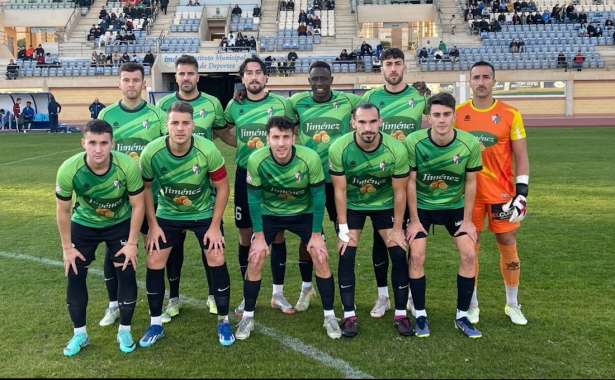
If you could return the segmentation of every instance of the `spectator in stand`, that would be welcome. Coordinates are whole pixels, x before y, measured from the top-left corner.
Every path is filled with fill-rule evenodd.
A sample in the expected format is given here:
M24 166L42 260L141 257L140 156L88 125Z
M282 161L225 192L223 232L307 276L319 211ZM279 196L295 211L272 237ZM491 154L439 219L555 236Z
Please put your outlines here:
M87 38L88 41L94 41L96 37L96 25L94 24L92 24L92 26L89 31Z
M292 60L296 60L298 57L298 56L294 49L292 47L287 56L287 60L290 61L292 58Z
M107 15L107 10L106 10L104 5L103 5L99 13L98 19L102 19L106 17Z
M152 51L147 51L143 59L143 60L142 64L145 66L152 66L155 60L155 58L151 52Z
M241 18L242 10L237 3L232 11L232 15L236 15Z
M234 47L236 42L235 36L231 32L228 37L228 46L230 47Z
M301 23L303 22L304 24L307 20L307 15L305 11L303 10L301 10L298 17L298 22Z
M295 6L294 0L288 0L287 5L287 10L289 10L294 11L294 4Z
M565 68L565 72L567 72L568 66L567 58L566 57L563 51L560 51L557 57L557 67L563 67Z
M457 46L453 46L453 47L449 52L449 57L450 61L454 63L459 61L459 50L455 47Z
M449 22L450 27L451 31L451 34L454 35L455 33L455 29L457 24L457 20L454 14L453 14Z
M426 49L429 55L430 53L430 56L433 52L433 46L431 44L430 40L427 40L425 46Z
M441 40L438 47L440 49L444 52L447 52L447 45Z
M490 31L495 32L501 32L502 28L500 22L496 19L492 19L490 25Z
M521 19L518 13L515 11L513 15L512 21L513 25L520 25L521 23Z
M480 17L489 18L490 16L490 8L488 7L483 7L480 14L482 16Z
M505 20L506 24L511 25L513 24L513 14L509 12L507 12L503 15L505 15ZM528 22L529 24L529 19Z
M519 0L516 0L513 4L513 8L515 12L520 12L521 10L521 4Z
M339 58L343 61L348 60L348 56L347 51L346 49L343 49L340 54Z
M327 0L326 4L327 8L327 10L334 10L335 8L335 0Z
M279 5L279 10L282 11L286 11L287 9L287 4L285 0L280 0Z
M25 53L26 59L33 60L34 58L34 49L30 44L28 48Z
M530 2L528 4L528 9L526 9L530 12L536 12L537 10L537 6L534 0L530 0Z
M597 37L601 37L603 36L603 32L602 28L600 24L597 24L595 28L595 36Z
M130 56L126 53L128 52L124 52L120 59L120 64L123 64L131 61Z
M419 51L418 57L419 59L419 62L423 63L428 61L428 55L427 51L425 47L421 47L423 48Z
M587 14L583 11L585 10L581 10L581 11L578 16L579 23L587 23Z
M500 23L501 24L505 24L506 22L506 15L504 13L500 13L497 19Z
M133 54L130 59L131 62L135 62L140 63L140 60L136 53L133 53Z
M44 55L37 55L36 61L37 61L36 67L41 67L45 66L45 59Z
M575 8L572 2L566 7L566 15L569 19L570 18L570 14L575 10Z
M436 51L434 53L434 59L438 62L442 60L444 56L444 52L443 51L439 46Z
M256 48L257 44L255 39L254 36L251 36L250 38L249 45L251 49L251 50L256 51Z
M165 14L163 15L167 15L167 10L169 2L169 0L160 0L160 10Z
M299 36L307 36L307 28L305 24L305 23L301 22L297 29L298 35Z
M568 16L570 22L573 23L578 23L579 21L578 15L576 11L577 10L573 10Z
M543 12L542 17L541 15L542 20L542 24L551 24L551 17L548 11L548 10L545 9Z
M527 52L527 51L525 43L521 37L517 43L517 50L519 53L523 53Z
M117 67L119 67L121 58L117 50L113 52L113 65Z
M520 19L521 25L525 25L528 24L528 15L524 12L522 12L521 16L520 14Z
M348 55L348 61L355 62L358 60L358 56L356 52L356 51L352 50Z
M607 31L611 31L609 30L614 29L614 24L610 17L609 16L605 22L605 28Z
M573 59L573 68L574 66L577 70L578 71L582 71L583 62L585 61L585 58L580 50L576 53L576 54Z
M105 62L105 66L111 67L113 64L113 60L112 53L110 52L106 55Z
M513 4L512 0L508 0L506 4L506 11L512 14L514 11L514 2Z
M593 22L591 22L587 28L587 32L589 37L596 37L596 29Z
M510 53L514 53L518 52L518 49L516 37L515 39L513 39L509 45L509 51Z
M560 9L558 9L555 16L555 23L559 24L563 24L565 21L565 14L564 10Z
M322 10L323 6L322 5L322 0L314 0L313 5L315 10Z
M98 53L94 50L91 55L90 62L90 66L92 67L96 67L98 55Z
M520 8L522 12L526 12L528 7L528 3L524 0L521 2L521 6Z
M201 6L201 5L198 0L195 0L194 2L194 6Z
M361 45L360 50L361 58L364 59L365 55L369 55L371 58L373 55L373 51L371 45L369 44L364 40Z
M102 69L105 65L106 61L106 57L104 53L102 52L100 52L97 57L97 61L96 62L98 71L102 73Z
M253 7L253 12L252 16L255 17L260 17L261 15L261 10L260 5L256 4L254 8Z
M193 5L192 0L189 0L189 3L188 1L187 6L194 6L194 3Z
M20 58L23 62L26 58L26 51L25 47L19 47L18 50L17 57L18 61Z
M132 31L128 31L128 33L125 38L125 42L130 45L131 44L136 44L136 37Z
M115 37L114 43L112 44L117 45L125 44L124 37L118 32Z
M316 16L313 22L313 25L315 33L318 32L318 34L320 34L321 24L321 19L319 19L319 16Z
M14 80L18 78L19 74L19 66L15 63L13 59L10 59L10 61L6 69L6 78L9 80L14 79Z
M581 37L586 37L588 36L588 32L586 27L584 23L581 23L579 28L578 31L578 36Z

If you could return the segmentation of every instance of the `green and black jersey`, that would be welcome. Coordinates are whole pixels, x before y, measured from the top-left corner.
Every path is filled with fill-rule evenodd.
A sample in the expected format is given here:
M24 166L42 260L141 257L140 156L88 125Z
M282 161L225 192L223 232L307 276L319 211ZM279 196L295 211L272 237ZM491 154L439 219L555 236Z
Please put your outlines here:
M480 145L476 137L469 133L454 128L455 136L451 142L444 146L437 145L431 138L432 128L416 131L405 142L408 153L410 169L417 172L416 183L417 207L426 210L432 210L455 209L464 207L464 200L465 180L467 172L477 172L482 170L482 162Z
M157 180L160 185L160 193L156 215L161 218L173 220L195 220L211 218L213 214L215 195L213 182L217 182L226 178L224 159L214 143L204 137L193 135L189 151L181 157L176 156L171 153L168 144L169 137L162 137L150 143L142 153L141 162L143 177L145 181Z
M71 221L89 227L101 228L115 225L131 217L131 207L128 197L132 195L136 195L143 191L143 182L138 164L128 155L117 152L111 152L109 169L106 173L99 175L94 173L87 164L85 153L81 152L71 157L62 164L58 171L56 181L56 198L66 201L71 200L74 192L75 199Z
M283 165L278 163L273 156L269 147L260 148L250 156L248 160L247 176L248 194L252 223L256 232L262 231L262 215L290 216L309 213L313 213L313 232L320 232L322 228L325 198L324 187L324 175L318 154L311 149L303 146L292 146L292 156L289 162Z
M401 142L389 135L380 132L380 142L375 150L368 152L362 149L356 142L356 132L350 132L339 139L329 148L329 168L331 176L345 176L347 183L347 208L360 211L384 210L394 208L394 198L392 182L393 178L403 178L409 176L409 168L407 151Z
M198 135L213 141L213 135L212 130L221 129L226 128L226 123L224 117L224 111L220 102L218 99L206 93L200 92L198 96L190 100L181 98L177 92L167 95L158 101L157 105L162 112L163 122L166 123L168 108L174 103L180 100L190 103L194 109L193 120L195 124L193 134Z
M395 93L389 92L384 86L373 89L364 94L361 100L371 102L379 108L383 124L380 129L384 133L392 136L403 142L408 137L410 133L421 129L422 115L428 115L427 104L428 96L420 96L418 90L412 86L407 85L402 91Z
M326 182L330 183L331 179L328 169L328 150L332 143L339 138L350 131L350 125L351 113L358 104L360 100L359 96L349 93L338 91L332 91L332 95L330 100L323 102L318 102L313 99L313 91L294 94L289 100L297 116L299 123L299 143L312 149L318 153L320 157L325 175Z
M235 154L235 161L238 167L247 169L248 158L253 151L266 145L266 133L265 126L269 118L273 116L287 116L296 122L295 114L293 109L290 105L288 99L275 94L267 93L263 99L256 101L252 101L247 98L243 98L243 105L231 100L226 107L224 115L227 123L235 125L235 130L237 146Z

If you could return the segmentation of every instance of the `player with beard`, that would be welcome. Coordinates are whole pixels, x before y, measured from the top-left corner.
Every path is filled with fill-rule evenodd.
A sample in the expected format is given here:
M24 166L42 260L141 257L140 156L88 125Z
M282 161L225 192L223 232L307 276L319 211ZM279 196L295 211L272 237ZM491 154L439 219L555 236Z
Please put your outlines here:
M287 116L295 121L295 114L287 99L265 91L267 79L265 63L256 57L246 58L240 67L239 72L242 82L247 90L247 95L242 104L234 100L230 101L225 110L225 118L230 128L235 127L236 144L235 161L237 165L234 188L235 223L239 231L239 261L242 277L245 281L251 239L253 231L248 202L248 194L246 181L248 158L255 150L266 145L266 133L265 126L269 118L273 116ZM281 288L274 286L271 302L272 307L279 308L286 314L292 314L296 311L284 296ZM283 232L280 232L273 244L272 251L285 247ZM235 310L235 314L239 316L243 315L244 309L248 311L254 311L253 306L246 308L245 299Z
M424 82L417 82L410 86L404 82L404 74L406 70L406 66L404 62L405 56L401 49L391 48L382 52L381 59L382 65L381 69L385 83L382 87L376 88L369 91L362 97L362 101L368 101L378 106L383 122L381 131L394 137L402 142L413 132L421 128L422 116L427 114L426 102L431 92L426 86ZM386 245L378 232L374 230L373 237L374 241L372 255L374 269L378 290L378 297L370 314L375 318L381 318L390 307L387 278L389 266L389 260ZM409 292L407 307L414 314L414 309L412 305L412 296ZM408 222L409 215L407 209L404 216L404 229Z

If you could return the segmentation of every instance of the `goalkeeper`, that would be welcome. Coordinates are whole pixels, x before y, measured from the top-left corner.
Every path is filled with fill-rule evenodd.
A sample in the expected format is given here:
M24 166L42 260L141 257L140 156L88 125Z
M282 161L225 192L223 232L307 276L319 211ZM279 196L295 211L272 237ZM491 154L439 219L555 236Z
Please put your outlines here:
M526 198L528 194L529 172L529 160L527 152L526 135L521 115L517 109L499 100L494 99L492 90L496 83L494 68L489 62L480 61L471 66L469 83L473 93L473 99L457 106L456 128L473 133L481 143L483 170L479 174L477 180L477 191L473 213L473 221L478 232L478 239L476 243L476 279L478 275L478 253L486 214L488 218L488 227L495 235L498 248L500 252L500 266L505 285L507 302L504 310L514 324L527 325L527 320L521 311L517 300L520 272L520 261L517 253L516 232L526 214ZM474 292L468 313L468 317L472 323L479 323L479 311L475 285Z

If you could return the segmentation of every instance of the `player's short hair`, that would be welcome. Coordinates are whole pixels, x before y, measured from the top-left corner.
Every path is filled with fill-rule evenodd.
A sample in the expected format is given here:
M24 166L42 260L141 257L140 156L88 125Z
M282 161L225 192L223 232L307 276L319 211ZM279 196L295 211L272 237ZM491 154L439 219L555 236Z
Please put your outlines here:
M376 109L379 118L380 116L380 111L378 107L374 104L366 101L359 104L357 106L352 112L352 118L354 119L356 115L356 111L359 109L369 110L370 109Z
M287 116L274 116L270 117L265 126L267 134L268 134L272 128L276 127L282 131L291 130L289 131L294 132L294 127L295 123Z
M199 63L198 62L194 56L190 55L183 54L176 59L175 64L175 69L177 69L178 65L182 64L185 65L193 65L195 69L196 72L198 72Z
M109 133L112 140L113 138L113 129L111 125L107 121L99 119L94 119L89 121L88 121L83 129L83 133L84 137L88 132L95 134L102 134Z
M328 70L330 75L331 73L331 68L329 64L327 62L323 61L316 61L309 66L308 73L312 74L311 73L312 69L317 68L324 68Z
M249 63L257 63L259 64L261 69L265 74L267 73L266 68L266 66L264 62L258 58L254 56L251 57L247 58L246 58L239 68L239 73L241 78L242 77Z
M171 105L167 110L167 118L171 112L182 113L187 113L191 115L193 115L194 111L194 109L192 105L188 102L180 100L173 103Z
M401 58L403 61L405 58L405 56L402 50L398 48L390 48L381 52L381 55L380 60L383 61L389 59L396 59Z
M470 69L470 73L476 67L486 66L490 67L492 71L493 77L495 77L495 70L494 66L490 63L485 61L478 61L473 64Z
M441 92L430 97L427 103L428 110L431 111L431 106L435 104L436 105L441 105L450 108L454 111L456 106L456 101L453 95L447 93Z
M145 74L144 73L144 68L142 64L137 62L126 62L121 65L119 69L119 76L121 77L122 72L127 72L131 73L133 72L140 71L141 73L141 79L143 79Z
M21 99L22 98L17 98L16 101L20 101Z

